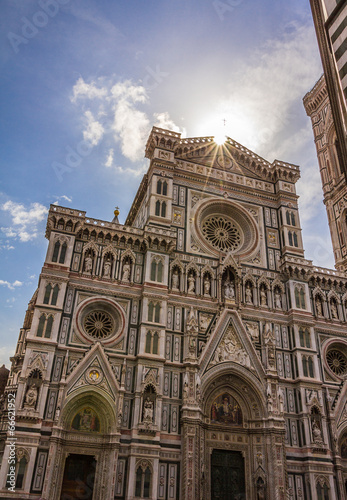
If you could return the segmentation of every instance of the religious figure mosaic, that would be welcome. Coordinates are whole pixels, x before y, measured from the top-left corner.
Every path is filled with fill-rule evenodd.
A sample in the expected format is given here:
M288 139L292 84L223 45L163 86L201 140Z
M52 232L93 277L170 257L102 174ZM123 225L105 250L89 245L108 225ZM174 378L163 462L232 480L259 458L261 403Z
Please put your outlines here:
M100 422L98 417L92 408L84 408L78 412L75 416L72 422L72 426L71 426L73 430L88 432L100 432Z
M230 425L242 425L242 412L240 406L236 400L230 394L224 393L216 398L213 403L211 409L211 423L222 423Z

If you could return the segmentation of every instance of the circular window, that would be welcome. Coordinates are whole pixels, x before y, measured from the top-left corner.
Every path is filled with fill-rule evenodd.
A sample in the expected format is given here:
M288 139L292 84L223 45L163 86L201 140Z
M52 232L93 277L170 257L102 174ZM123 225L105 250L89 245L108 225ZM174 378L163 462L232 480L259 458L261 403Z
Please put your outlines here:
M116 302L109 298L99 296L84 300L79 306L75 318L75 323L76 331L80 338L91 343L97 341L101 342L108 345L118 341L124 331L125 325L125 315L123 310Z
M214 252L232 253L248 259L257 249L259 241L259 234L257 225L251 215L242 207L228 200L212 199L202 202L197 208L196 214L194 218L194 231L205 249Z
M107 312L101 311L93 311L87 315L84 319L84 328L87 334L94 338L99 339L104 339L109 337L112 335L114 328L114 322L111 316Z
M202 224L202 233L209 242L216 248L221 251L236 250L242 245L242 232L236 223L230 219L222 216L216 216L212 215L209 217L205 218Z
M335 374L339 376L343 375L347 373L347 358L345 354L339 350L336 349L336 348L332 348L334 349L331 349L327 352L326 357L327 363L329 367Z

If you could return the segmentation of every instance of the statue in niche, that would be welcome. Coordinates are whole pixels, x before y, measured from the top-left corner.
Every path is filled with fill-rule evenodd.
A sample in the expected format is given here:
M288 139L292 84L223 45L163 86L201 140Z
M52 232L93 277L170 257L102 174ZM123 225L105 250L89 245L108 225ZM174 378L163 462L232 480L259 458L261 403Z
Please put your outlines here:
M193 273L190 273L188 277L188 293L194 293L195 291L195 277Z
M87 273L91 273L92 271L93 264L93 260L91 256L89 255L85 257L84 270Z
M246 304L253 304L252 291L252 289L249 283L248 283L246 287L245 295L246 297Z
M318 295L316 298L316 306L317 316L323 316L322 307L322 302L320 297Z
M331 303L331 313L332 319L338 319L338 315L337 308L336 304L334 300L332 300Z
M143 421L144 422L149 423L153 423L153 418L154 406L152 401L151 401L148 396L144 404Z
M177 291L179 291L179 273L177 268L176 268L173 273L172 278L172 290Z
M317 443L323 443L321 430L316 420L313 420L312 425L312 429L313 441Z
M223 286L224 292L224 298L230 300L236 299L235 298L235 289L234 282L232 281L226 280Z
M122 280L123 281L129 281L130 279L130 272L131 268L129 263L127 262L126 261L123 265Z
M275 291L275 308L278 309L282 309L282 301L281 294L278 288L276 288Z
M261 306L266 306L267 304L267 295L266 290L264 286L261 286L260 291L260 302Z
M105 278L109 278L111 273L111 262L109 259L105 261L104 266L104 272L103 274Z
M210 290L211 284L210 279L208 275L209 274L205 274L204 283L204 295L205 297L209 297L210 295Z
M35 409L38 396L38 388L34 384L29 387L25 396L24 408L31 408Z

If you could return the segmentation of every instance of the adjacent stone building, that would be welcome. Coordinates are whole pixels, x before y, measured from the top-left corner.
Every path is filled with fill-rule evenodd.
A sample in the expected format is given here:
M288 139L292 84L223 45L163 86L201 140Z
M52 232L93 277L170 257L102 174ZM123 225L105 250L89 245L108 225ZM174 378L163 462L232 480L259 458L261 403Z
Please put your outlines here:
M346 400L347 350L347 278L342 263L339 271L318 268L304 257L295 185L300 175L298 166L275 160L272 164L229 138L221 147L210 137L182 139L178 133L153 127L146 146L146 157L151 160L124 225L119 224L117 210L112 222L92 219L83 211L51 205L46 234L49 243L36 294L30 302L12 362L1 421L1 449L0 498L12 498L7 481L10 439L6 406L10 394L16 394L16 498L45 499L117 499L204 500L241 499L254 500L345 499L347 479L347 411Z

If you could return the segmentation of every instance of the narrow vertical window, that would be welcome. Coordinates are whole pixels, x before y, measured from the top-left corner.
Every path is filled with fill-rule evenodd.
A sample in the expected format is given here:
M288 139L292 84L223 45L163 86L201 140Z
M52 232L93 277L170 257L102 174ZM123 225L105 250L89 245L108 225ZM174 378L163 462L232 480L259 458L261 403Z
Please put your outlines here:
M50 284L49 283L46 287L45 292L43 303L45 304L49 304L50 297L52 288Z
M301 287L300 292L300 305L301 309L306 309L305 297L305 293L303 289Z
M314 378L314 370L313 361L312 357L309 357L308 360L308 366L309 376L312 378Z
M38 337L42 337L43 335L44 328L46 320L46 317L43 313L40 317L37 331L37 335Z
M22 489L23 487L24 478L26 466L27 466L27 462L25 457L21 457L23 458L19 461L17 474L16 481L16 486L15 484L16 489Z
M293 231L294 246L297 247L298 247L298 238L296 233L294 232Z
M289 244L291 246L293 246L293 239L292 232L290 231L288 232Z
M162 182L163 181L159 180L157 182L157 194L161 194L162 192Z
M60 246L60 242L58 241L57 241L54 246L54 249L52 258L52 262L57 262L59 253Z
M45 331L45 338L50 338L52 329L53 321L53 316L49 316L49 319L48 317Z
M149 467L147 467L144 474L144 478L143 497L145 498L149 498L150 496L150 491L151 473Z
M154 307L152 302L150 302L148 308L148 321L152 322L153 320L153 315Z
M290 225L290 218L289 211L286 211L286 219L287 225Z
M162 194L166 196L167 194L167 183L165 180L163 183L163 192Z
M163 276L162 277L163 269L163 265L161 261L159 261L158 266L157 280L158 282L162 282Z
M161 215L162 217L166 217L166 202L163 202L162 204L161 211Z
M150 277L151 281L156 281L157 265L157 263L153 260L151 264L151 273Z
M291 223L294 227L296 225L295 222L295 216L293 212L291 214Z
M52 305L56 305L57 301L57 299L59 291L59 287L60 286L56 285L55 286L53 289L53 291L51 303Z
M299 329L300 345L301 347L305 347L304 337L304 333L302 328Z
M300 308L300 297L298 288L296 286L295 291L295 300L296 308Z
M66 252L67 248L67 244L64 242L61 249L59 261L60 264L64 264L65 260Z
M160 201L158 200L155 205L155 214L156 216L160 216Z
M308 375L308 373L307 358L305 355L302 359L303 371L305 377L309 376Z
M306 346L307 348L311 348L310 335L309 331L307 328L305 331L305 336Z
M160 321L160 304L156 304L155 309L155 317L154 321L157 323L161 322Z
M141 497L141 490L142 474L142 470L139 466L136 472L136 479L135 496L137 497Z
M152 353L154 354L158 354L158 343L159 337L157 332L155 332L153 336L153 344Z
M152 337L151 332L148 331L146 335L146 339L145 350L146 353L150 353L151 351L151 343Z

